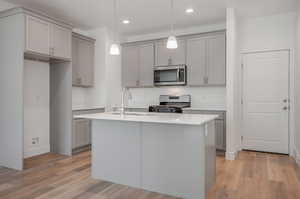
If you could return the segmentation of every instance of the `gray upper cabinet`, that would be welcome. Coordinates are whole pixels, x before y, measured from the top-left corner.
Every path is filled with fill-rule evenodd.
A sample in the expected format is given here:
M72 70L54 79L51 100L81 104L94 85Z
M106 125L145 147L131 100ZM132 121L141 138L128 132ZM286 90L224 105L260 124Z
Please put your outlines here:
M38 18L30 16L26 16L26 41L25 50L29 52L42 54L47 55L51 54L50 53L50 24L47 22Z
M71 60L71 31L70 27L64 27L40 18L29 15L26 15L26 39L25 52L42 55L59 59L64 59Z
M145 87L149 87L153 86L154 77L153 76L154 57L154 44L150 43L152 44L141 45L139 48L139 86Z
M225 34L218 34L213 36L205 37L192 38L187 40L187 55L188 77L188 85L193 86L221 86L226 85L226 45Z
M76 33L73 33L72 40L72 62L73 68L72 66L73 72L72 71L73 77L73 86L82 87L92 87L94 84L94 51L95 45L94 47L95 40Z
M133 45L127 46L123 46L122 51L122 83L123 87L149 87L153 86L153 77L154 55L154 43L148 43L146 44Z
M186 64L186 41L184 40L178 40L178 48L176 49L167 49L166 46L166 40L162 41L156 42L156 53L155 58L156 56L156 60L155 62L156 66L179 65L177 64Z
M208 65L207 76L208 76L207 83L210 85L225 85L226 83L226 42L225 35L218 35L218 36L210 38L207 41L207 67Z
M214 32L216 33L211 33L195 35L180 37L178 40L178 49L167 49L166 44L166 40L147 41L131 43L123 45L122 54L122 85L125 87L153 87L153 66L159 66L178 65L183 64L187 65L187 82L188 86L226 86L226 40L224 32Z
M206 55L206 39L202 38L193 38L195 39L191 39L187 40L187 53L188 79L188 84L191 86L200 86L205 85L206 81L206 75L207 71L206 64L207 66Z
M137 87L139 84L139 46L124 46L122 49L122 86L125 87Z
M54 57L66 59L71 59L71 47L72 33L69 29L59 26L55 24L51 24L50 41L50 55Z

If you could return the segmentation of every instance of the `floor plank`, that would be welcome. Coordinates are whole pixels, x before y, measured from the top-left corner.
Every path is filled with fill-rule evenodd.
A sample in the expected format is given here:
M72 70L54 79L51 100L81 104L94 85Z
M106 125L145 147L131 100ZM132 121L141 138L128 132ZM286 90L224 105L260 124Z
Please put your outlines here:
M26 170L20 172L5 168L0 167L0 199L179 199L174 197L159 194L99 180L95 180L90 177L91 173L91 153L88 151L76 155L72 157L68 157L55 154L46 154L25 160L25 166ZM237 160L233 161L225 161L223 153L218 153L217 160L217 182L209 193L208 199L300 199L300 170L293 159L288 156L256 152L244 151L239 153Z

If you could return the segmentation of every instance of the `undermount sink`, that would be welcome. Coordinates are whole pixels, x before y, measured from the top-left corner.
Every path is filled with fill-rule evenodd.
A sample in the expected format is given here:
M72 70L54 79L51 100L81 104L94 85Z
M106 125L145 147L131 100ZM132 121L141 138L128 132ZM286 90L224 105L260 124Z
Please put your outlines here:
M151 116L151 114L145 113L138 113L126 112L122 114L123 113L117 112L113 112L110 114L117 115L122 115L137 116Z

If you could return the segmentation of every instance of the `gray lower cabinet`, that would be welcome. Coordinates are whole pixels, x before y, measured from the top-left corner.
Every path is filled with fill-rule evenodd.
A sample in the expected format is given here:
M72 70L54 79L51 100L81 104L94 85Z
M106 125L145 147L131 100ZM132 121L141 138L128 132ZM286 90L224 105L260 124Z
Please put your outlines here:
M73 118L73 122L72 139L72 146L73 154L89 149L89 147L91 144L91 121L86 119L80 118ZM105 111L105 109L103 108L94 108L90 109L87 109L73 110L73 116L80 115L88 114L101 113Z
M72 148L74 149L86 146L90 144L91 142L91 124L89 120L85 119L74 119L73 122L73 129L72 144Z
M201 110L184 110L184 113L187 114L212 114L219 115L219 116L215 121L215 135L216 147L218 150L222 150L225 151L226 149L226 112L224 111L219 111Z
M193 86L222 86L226 85L226 43L225 34L215 34L217 35L205 37L191 38L187 40L187 55L188 77L188 85Z
M143 44L123 46L122 51L122 87L153 87L153 77L154 55L154 43L143 43Z
M73 33L72 40L72 54L73 76L72 80L73 86L80 87L92 87L94 83L94 56L95 40L76 33Z

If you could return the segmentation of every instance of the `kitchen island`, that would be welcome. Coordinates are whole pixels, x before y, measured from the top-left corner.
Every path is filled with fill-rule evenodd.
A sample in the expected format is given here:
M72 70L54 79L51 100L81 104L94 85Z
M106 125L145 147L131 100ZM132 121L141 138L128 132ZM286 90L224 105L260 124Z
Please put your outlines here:
M120 184L187 199L205 199L208 190L212 187L215 182L216 175L215 166L216 162L215 139L215 131L214 120L219 116L215 115L179 114L157 113L133 113L133 112L122 114L114 112L101 113L75 116L79 118L84 118L92 120L92 178L99 179Z

